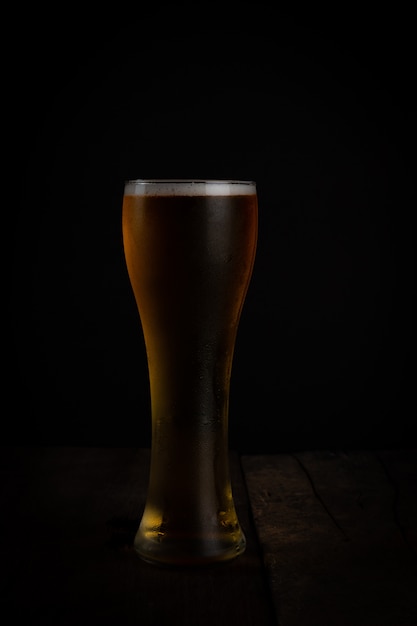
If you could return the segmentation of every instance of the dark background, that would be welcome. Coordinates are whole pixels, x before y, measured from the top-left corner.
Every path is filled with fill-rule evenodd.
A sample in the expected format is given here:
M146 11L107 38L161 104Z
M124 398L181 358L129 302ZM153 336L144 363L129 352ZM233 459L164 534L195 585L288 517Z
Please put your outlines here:
M99 15L76 13L62 5L56 14L35 9L10 17L5 26L14 42L4 74L4 131L11 140L7 161L13 166L8 185L13 189L11 247L10 327L6 328L5 344L12 348L5 353L3 442L11 444L150 445L150 415L146 361L140 324L124 262L121 235L121 208L124 180L135 177L202 177L255 179L259 189L259 244L254 274L241 319L233 367L230 413L230 447L250 452L329 447L394 447L415 445L414 342L414 234L412 226L415 176L412 154L415 150L414 45L411 15L380 8L368 14L350 7L334 12L291 15L260 4L244 3L229 11L223 6L144 6L134 13L101 8Z

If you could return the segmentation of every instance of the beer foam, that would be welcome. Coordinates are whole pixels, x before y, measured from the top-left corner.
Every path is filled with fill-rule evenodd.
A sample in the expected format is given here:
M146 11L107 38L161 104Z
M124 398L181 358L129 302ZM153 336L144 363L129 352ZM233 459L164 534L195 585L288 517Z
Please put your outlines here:
M149 196L157 195L174 196L203 196L207 195L214 196L253 195L256 193L256 183L252 181L222 180L164 180L160 179L148 180L136 179L138 180L130 180L125 183L124 195Z

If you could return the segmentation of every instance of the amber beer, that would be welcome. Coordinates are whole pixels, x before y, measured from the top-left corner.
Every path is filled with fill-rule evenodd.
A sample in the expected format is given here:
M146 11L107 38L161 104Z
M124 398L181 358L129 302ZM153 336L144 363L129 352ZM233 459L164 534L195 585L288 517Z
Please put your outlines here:
M257 237L257 199L255 183L235 181L138 181L126 182L123 206L123 238L126 262L142 325L148 361L152 418L152 442L150 474L146 505L135 540L135 547L140 556L148 561L167 564L200 564L231 559L244 551L245 539L236 514L231 488L228 460L228 406L232 361L239 319L253 269Z

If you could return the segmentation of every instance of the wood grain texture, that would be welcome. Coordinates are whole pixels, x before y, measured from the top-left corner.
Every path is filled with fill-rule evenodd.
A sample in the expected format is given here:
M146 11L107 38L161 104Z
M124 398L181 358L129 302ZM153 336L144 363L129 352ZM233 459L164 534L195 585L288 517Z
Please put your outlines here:
M223 625L272 626L275 622L274 612L249 515L249 506L237 455L231 455L231 468L237 510L249 544L246 553L229 564L193 570L162 569L142 562L133 551L132 543L144 505L148 477L149 451L132 449L61 448L22 448L3 451L0 464L2 515L2 535L1 548L3 605L9 614L8 624L19 623L65 626L74 624L110 626L188 624L195 626L213 624Z
M289 455L243 457L242 462L255 522L266 566L280 626L415 626L417 622L417 563L415 550L416 504L417 487L415 454L357 452L305 452Z
M404 540L417 558L417 450L386 450L378 452L378 457L383 466L394 493L392 505L393 507L393 516L403 536Z
M265 626L417 626L417 464L415 451L342 452L308 451L292 454L246 456L230 455L233 488L238 514L248 540L247 553L227 565L190 570L164 569L143 563L132 550L132 543L144 505L148 479L149 451L130 448L2 448L0 457L1 519L0 547L2 607L9 615L7 624L25 623L46 625L141 625L190 624L194 626L235 624Z

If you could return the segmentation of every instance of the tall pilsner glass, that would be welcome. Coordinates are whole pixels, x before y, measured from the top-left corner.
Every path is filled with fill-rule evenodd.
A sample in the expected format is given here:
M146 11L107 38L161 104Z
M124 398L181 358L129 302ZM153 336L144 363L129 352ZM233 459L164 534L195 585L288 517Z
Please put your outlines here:
M212 180L134 180L126 183L123 204L123 238L126 262L142 325L149 369L152 424L151 463L146 505L134 543L136 551L145 561L169 565L196 565L229 560L245 550L245 539L236 514L229 473L228 448L228 409L231 368L238 324L252 272L257 240L257 198L255 182Z

